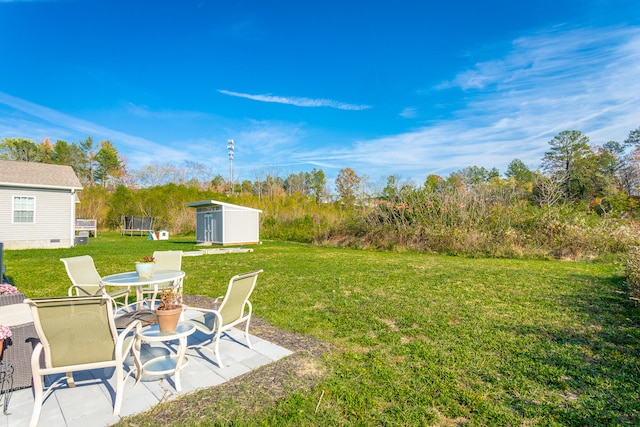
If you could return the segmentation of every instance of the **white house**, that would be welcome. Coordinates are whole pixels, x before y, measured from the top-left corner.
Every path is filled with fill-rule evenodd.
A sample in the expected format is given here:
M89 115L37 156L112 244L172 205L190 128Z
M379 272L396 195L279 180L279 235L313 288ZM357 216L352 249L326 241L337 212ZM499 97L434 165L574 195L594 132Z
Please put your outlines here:
M6 249L53 248L64 248L74 246L75 230L76 192L82 189L80 181L70 166L8 160L0 160L0 240Z
M225 245L242 244L255 244L259 243L259 216L262 211L260 210L213 200L209 200L185 204L186 206L196 208L196 241L199 243L209 243Z

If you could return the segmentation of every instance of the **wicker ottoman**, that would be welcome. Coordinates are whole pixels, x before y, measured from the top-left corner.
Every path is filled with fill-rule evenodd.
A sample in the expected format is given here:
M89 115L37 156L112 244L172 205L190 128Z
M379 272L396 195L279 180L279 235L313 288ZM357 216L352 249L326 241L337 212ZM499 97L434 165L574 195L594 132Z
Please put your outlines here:
M12 295L4 295L0 296L0 324L9 327L12 333L11 338L5 340L1 360L10 363L13 367L13 381L12 390L24 388L32 386L31 357L32 351L36 344L39 340L32 320L29 308L23 301L25 297L23 293Z

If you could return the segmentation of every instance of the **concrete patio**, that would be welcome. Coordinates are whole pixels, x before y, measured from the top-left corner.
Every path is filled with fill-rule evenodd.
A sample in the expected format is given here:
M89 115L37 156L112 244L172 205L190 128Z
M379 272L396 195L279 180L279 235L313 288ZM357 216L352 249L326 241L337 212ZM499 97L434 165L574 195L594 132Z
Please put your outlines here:
M137 385L134 377L130 376L126 381L123 402L119 416L113 416L112 412L115 389L115 381L112 377L113 369L104 369L75 373L76 388L69 388L65 381L45 400L39 422L39 426L66 426L70 427L107 426L117 423L121 418L150 410L160 402L171 400L199 389L213 387L233 378L292 354L291 351L252 335L253 350L246 347L242 330L235 329L222 336L220 343L220 351L224 368L220 368L216 365L210 352L191 349L187 350L187 363L181 373L182 392L176 392L172 375L150 377L145 375ZM33 396L31 388L14 391L11 397L8 410L9 415L0 415L0 426L17 427L28 426L33 408ZM178 342L143 344L142 359L174 352ZM200 341L205 337L197 332L189 337L188 346ZM126 360L126 366L133 367L133 355Z

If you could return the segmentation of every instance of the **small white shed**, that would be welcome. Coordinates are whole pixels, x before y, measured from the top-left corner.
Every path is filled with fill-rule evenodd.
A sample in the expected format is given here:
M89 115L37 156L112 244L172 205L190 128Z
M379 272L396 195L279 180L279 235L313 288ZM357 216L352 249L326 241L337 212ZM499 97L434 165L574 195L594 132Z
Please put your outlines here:
M185 206L196 208L196 239L197 243L208 243L225 245L244 244L255 244L259 243L259 216L262 211L260 210L212 200L189 203Z

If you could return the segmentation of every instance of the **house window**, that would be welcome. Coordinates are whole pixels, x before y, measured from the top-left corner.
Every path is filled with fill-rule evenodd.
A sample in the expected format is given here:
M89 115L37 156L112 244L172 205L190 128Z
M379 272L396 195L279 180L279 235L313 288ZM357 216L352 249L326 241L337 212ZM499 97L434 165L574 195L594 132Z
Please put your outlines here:
M13 201L13 223L35 223L35 197L29 196L14 196Z

